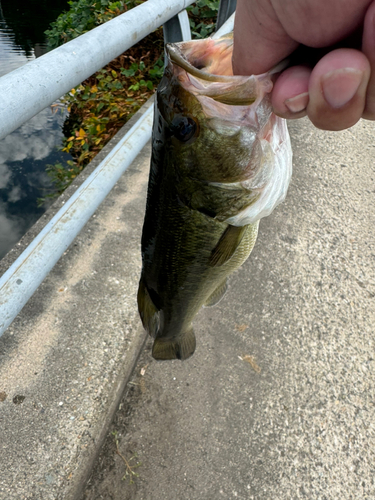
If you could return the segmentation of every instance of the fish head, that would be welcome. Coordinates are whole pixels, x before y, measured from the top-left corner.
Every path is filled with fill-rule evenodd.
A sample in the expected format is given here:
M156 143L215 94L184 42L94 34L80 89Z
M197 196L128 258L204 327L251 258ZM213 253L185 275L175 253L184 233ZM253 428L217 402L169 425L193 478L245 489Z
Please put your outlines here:
M227 187L232 200L233 189L237 187L245 196L242 203L236 205L235 211L223 209L220 213L221 220L230 220L233 225L242 225L254 222L269 212L270 179L275 176L275 157L281 149L283 156L288 148L283 147L284 142L289 148L282 162L289 164L284 170L284 179L279 186L273 188L271 204L273 208L285 195L291 172L291 160L289 138L286 127L279 118L272 113L271 98L274 77L272 72L261 75L243 76L232 75L233 36L226 36L217 40L207 39L166 45L168 62L157 92L158 115L154 127L154 133L172 159L175 178L185 180L184 193L188 191L186 180L195 180L189 183L192 190L197 191L197 182L201 182L207 195L207 186L218 187L221 198ZM261 199L265 191L267 200L254 208L250 217L240 215L236 221L232 218ZM276 177L283 177L278 171Z

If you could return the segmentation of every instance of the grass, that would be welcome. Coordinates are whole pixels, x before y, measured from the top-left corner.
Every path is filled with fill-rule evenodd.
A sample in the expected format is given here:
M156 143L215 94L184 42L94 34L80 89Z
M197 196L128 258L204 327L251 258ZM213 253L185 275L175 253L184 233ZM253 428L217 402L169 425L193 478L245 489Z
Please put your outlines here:
M136 459L137 455L135 454L127 460L124 455L120 452L119 447L118 435L116 431L115 431L111 433L114 437L115 444L116 448L116 453L118 454L125 464L126 468L125 473L122 479L125 480L129 480L129 484L133 484L135 478L139 477L139 474L133 471L135 470L132 469L135 469L141 466L143 464L140 462L135 462L132 466L131 464L132 460Z

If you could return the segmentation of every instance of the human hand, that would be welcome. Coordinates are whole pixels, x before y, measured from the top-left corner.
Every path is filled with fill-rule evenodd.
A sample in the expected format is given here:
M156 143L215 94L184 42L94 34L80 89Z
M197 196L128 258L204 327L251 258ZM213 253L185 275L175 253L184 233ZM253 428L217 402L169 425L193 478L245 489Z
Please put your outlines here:
M330 47L336 43L346 39L357 30L364 30L360 48L333 48L321 58L313 68L308 66L309 61L288 68L279 75L275 83L272 98L273 111L279 116L290 119L299 118L307 115L316 127L328 130L343 130L353 125L362 117L371 120L375 120L375 0L238 0L235 20L234 35L233 68L234 74L262 74L295 51L300 44L315 48Z

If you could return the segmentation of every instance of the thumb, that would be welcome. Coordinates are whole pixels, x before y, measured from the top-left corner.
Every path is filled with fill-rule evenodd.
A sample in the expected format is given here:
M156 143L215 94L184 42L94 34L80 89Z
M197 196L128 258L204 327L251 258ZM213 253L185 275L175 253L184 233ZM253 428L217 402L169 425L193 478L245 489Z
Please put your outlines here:
M238 0L235 18L234 33L234 40L233 57L232 61L234 74L243 75L260 74L266 72L283 59L289 55L300 45L288 35L278 19L272 6L271 2L260 0Z

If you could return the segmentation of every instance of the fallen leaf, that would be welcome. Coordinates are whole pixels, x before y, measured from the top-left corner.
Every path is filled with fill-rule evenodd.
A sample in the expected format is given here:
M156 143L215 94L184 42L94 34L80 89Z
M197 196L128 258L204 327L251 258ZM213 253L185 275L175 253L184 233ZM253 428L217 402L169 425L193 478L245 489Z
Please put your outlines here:
M255 360L252 356L246 355L242 357L243 360L249 363L256 372L259 373L261 372L261 369L257 364Z
M235 328L240 332L241 332L245 331L248 327L248 325L244 324L240 324L242 325L235 325Z
M145 393L146 389L146 384L144 379L142 379L141 378L140 383L139 385L142 393Z

